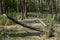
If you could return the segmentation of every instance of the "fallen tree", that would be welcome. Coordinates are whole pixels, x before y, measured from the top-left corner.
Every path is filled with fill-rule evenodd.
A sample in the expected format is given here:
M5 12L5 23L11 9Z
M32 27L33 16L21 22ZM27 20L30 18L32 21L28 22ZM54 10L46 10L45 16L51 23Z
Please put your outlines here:
M6 17L15 23L20 25L26 28L27 28L38 31L43 32L43 31L39 29L41 28L36 28L26 24L18 21L15 19L5 14L2 15Z
M36 31L43 32L48 32L44 30L39 29L41 28L36 28L26 24L21 22L20 20L20 22L13 18L5 14L3 15L5 16L9 19L17 24L18 24L26 28L28 28ZM55 29L54 31L52 27L51 30L52 31L50 31L48 36L51 37L55 36L55 33L54 35L55 31Z

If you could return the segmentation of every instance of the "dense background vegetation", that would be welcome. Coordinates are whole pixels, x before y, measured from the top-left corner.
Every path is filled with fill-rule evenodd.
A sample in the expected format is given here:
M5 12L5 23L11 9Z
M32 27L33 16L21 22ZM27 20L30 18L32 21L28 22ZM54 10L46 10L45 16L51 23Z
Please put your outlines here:
M58 22L60 19L60 2L59 4L60 0L57 1L53 0L55 1L49 0L50 1L46 0L24 0L26 1L22 0L0 0L0 6L1 4L0 8L0 12L1 14L6 13L12 17L16 18L17 19L22 19L26 18L33 17L46 18L47 20L47 16L45 15L49 15L49 14L53 16L54 15L56 15L55 19L57 17ZM4 19L3 16L0 17L0 19L3 21L0 22L2 24L1 22L5 22L3 20ZM2 17L3 19L1 19ZM21 15L21 13L22 13L22 14ZM17 16L18 15L20 16ZM52 18L52 17L51 16L51 18ZM6 20L7 22L7 19Z
M28 0L26 1L27 7L27 11L29 12L33 12L38 10L39 7L41 11L42 9L40 8L43 8L43 10L48 10L47 5L48 7L47 2L46 0L41 1L39 0ZM7 10L10 11L15 10L13 11L17 11L18 8L21 12L21 8L25 5L24 4L23 0L22 1L20 0L6 0L6 5L5 4L5 0L2 0L2 7L4 11L4 4L6 7L7 5ZM60 0L58 0L56 5L59 10L60 10L59 5L60 7L59 3L60 5L59 1ZM53 4L52 2L51 4ZM42 3L41 4L41 2L42 2Z

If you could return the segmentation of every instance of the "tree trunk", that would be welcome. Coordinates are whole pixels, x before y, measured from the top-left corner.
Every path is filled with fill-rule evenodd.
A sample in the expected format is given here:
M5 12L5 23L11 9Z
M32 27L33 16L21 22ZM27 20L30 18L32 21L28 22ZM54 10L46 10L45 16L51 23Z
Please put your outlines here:
M25 19L24 18L23 15L24 17L24 10L23 9L24 5L23 2L24 4L23 0L18 0L17 3L18 1L17 6L17 12L21 12L21 20Z
M20 12L21 12L21 0L18 0L17 3L17 11Z
M24 19L27 18L27 0L24 0Z
M4 0L4 13L7 13L7 0Z
M12 0L13 4L12 5L12 12L14 12L14 4L15 0Z
M41 13L43 13L43 0L41 0Z
M47 0L47 4L49 12L50 13L52 13L52 9L51 6L52 8L51 1L52 0Z
M0 15L2 12L2 0L0 0Z
M52 0L53 4L54 9L53 7L53 9L56 15L55 19L57 20L57 10L56 6L57 4L55 0Z
M22 3L22 20L27 18L27 0L23 0L21 1Z

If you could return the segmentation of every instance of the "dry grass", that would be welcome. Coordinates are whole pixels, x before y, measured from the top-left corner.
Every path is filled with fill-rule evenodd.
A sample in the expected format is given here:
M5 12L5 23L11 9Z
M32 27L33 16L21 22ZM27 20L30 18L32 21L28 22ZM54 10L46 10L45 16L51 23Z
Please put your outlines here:
M10 25L10 26L4 26L4 28L6 28L6 29L13 29L14 30L15 29L15 30L19 30L19 32L24 34L21 34L22 36L17 36L17 37L16 36L10 36L6 38L2 38L2 40L6 39L5 40L60 40L60 36L56 36L51 38L48 38L48 37L47 38L45 34L40 36L39 32L25 28L19 25ZM37 24L35 25L33 24L33 26L37 26ZM1 26L2 27L2 26ZM24 36L23 36L24 35Z

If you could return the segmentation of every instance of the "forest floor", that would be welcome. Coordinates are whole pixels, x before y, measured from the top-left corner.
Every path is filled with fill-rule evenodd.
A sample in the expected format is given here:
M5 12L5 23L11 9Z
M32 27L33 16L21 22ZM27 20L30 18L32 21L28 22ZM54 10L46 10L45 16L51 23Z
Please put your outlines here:
M3 26L0 26L1 27L3 27L8 30L16 30L14 31L8 31L13 33L15 33L5 38L4 37L0 39L5 40L60 40L60 36L56 36L51 38L46 37L46 35L42 35L40 32L26 28L25 28L21 26L16 24L16 25ZM33 24L28 24L36 27L37 26L41 28L45 28L41 26L40 23L35 23ZM60 27L55 28L58 30L59 30ZM16 32L20 34L15 34ZM16 31L17 30L19 31Z

